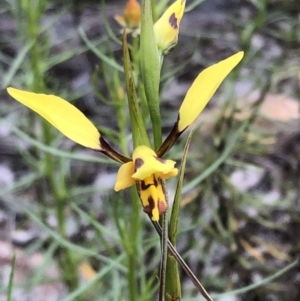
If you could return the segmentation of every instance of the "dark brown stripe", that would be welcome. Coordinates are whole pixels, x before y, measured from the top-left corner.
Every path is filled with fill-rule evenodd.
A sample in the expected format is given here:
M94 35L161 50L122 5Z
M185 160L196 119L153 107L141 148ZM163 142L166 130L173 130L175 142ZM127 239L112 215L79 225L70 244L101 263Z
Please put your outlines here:
M151 186L153 185L153 183L147 184L142 180L140 181L138 182L140 182L140 186L141 190L145 191L146 190Z
M121 163L126 163L132 161L131 159L123 155L112 148L106 141L101 135L99 140L101 149L100 152L101 152L112 159Z
M179 114L177 120L175 123L171 131L167 137L159 148L156 152L157 156L160 157L161 157L173 146L185 129L183 131L179 132L178 126L179 122Z

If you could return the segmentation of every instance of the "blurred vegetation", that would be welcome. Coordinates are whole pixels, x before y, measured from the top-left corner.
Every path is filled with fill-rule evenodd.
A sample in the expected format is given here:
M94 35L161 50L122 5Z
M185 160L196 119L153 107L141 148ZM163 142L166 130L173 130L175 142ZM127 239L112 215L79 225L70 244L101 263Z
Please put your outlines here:
M129 153L130 135L123 73L120 29L113 19L114 15L122 12L124 2L112 1L73 1L18 0L0 2L0 68L1 80L0 133L0 163L12 171L14 180L7 184L0 183L0 208L6 215L1 224L0 237L24 250L27 257L37 252L43 253L43 260L31 277L19 282L10 280L8 288L1 282L0 294L14 300L13 292L22 289L25 294L45 283L64 282L64 288L57 300L155 300L159 284L157 278L161 256L159 238L144 214L140 203L131 203L135 192L113 193L113 180L117 169L113 162L98 154L75 145L60 135L44 121L8 97L5 88L11 86L37 92L53 93L74 102L124 154ZM265 300L296 301L300 299L300 270L295 261L300 255L300 190L299 129L300 69L299 58L300 36L300 12L298 0L227 1L195 1L187 6L187 12L183 19L178 45L165 59L161 82L161 106L164 134L168 133L176 118L178 109L187 89L200 70L239 50L245 50L246 57L225 82L196 125L187 159L177 242L177 249L215 300ZM187 276L181 273L183 300L202 300ZM180 163L186 136L171 151L169 157ZM24 242L13 238L11 233L22 230L35 234ZM58 266L61 274L53 278L46 273L54 265ZM18 272L18 255L13 265L15 276ZM175 186L172 182L167 184L171 196ZM144 111L144 119L150 122L148 114Z

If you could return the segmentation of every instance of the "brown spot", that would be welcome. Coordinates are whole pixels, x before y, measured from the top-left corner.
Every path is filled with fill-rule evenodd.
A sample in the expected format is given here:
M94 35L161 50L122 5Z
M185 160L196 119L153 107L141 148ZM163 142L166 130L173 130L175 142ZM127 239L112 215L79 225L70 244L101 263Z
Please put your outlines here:
M175 15L175 13L174 13L170 16L169 21L169 22L172 28L176 29L178 28L177 19Z
M135 170L139 169L144 163L144 162L141 158L137 158L135 161Z
M158 202L158 206L159 212L160 215L165 213L168 207L168 205L166 204L167 203L159 200Z
M151 219L152 217L152 210L154 209L155 205L154 199L150 196L148 198L149 205L145 206L143 209L143 211L149 215Z

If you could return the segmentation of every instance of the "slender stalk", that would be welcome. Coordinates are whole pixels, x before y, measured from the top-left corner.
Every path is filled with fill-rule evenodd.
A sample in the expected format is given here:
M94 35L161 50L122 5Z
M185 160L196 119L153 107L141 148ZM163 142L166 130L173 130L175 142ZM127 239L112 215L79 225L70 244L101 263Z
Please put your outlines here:
M167 267L168 251L168 219L167 214L168 210L163 214L162 219L162 225L161 246L162 252L160 271L160 282L159 297L159 301L164 301L165 294L166 288L166 271ZM162 184L162 185L166 200L167 204L169 203L168 198L168 196L166 188L165 182L163 179Z
M128 276L129 292L130 300L134 301L138 299L138 287L136 271L137 271L137 267L136 260L138 251L137 247L138 243L138 238L140 227L140 203L135 187L131 187L131 192L132 207L131 216L131 223L129 242L130 240L130 248L128 253L129 267Z
M167 243L168 241L168 247L173 256L174 256L183 269L197 288L204 298L208 301L213 301L213 300L209 295L205 289L183 259L182 258L173 245L168 238ZM157 232L161 237L162 235L162 229L158 222L151 221L154 226Z
M149 110L150 117L151 121L154 141L154 148L157 149L161 145L162 141L162 132L159 97L160 70L160 66L159 55L153 28L152 9L151 0L142 0L142 9L141 32L140 41L141 69L141 73L143 80L145 89L145 93Z

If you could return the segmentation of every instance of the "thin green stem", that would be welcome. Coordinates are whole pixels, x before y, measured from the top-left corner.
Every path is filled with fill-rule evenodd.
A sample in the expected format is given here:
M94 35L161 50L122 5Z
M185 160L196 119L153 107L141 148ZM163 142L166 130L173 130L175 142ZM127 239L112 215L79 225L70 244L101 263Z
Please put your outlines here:
M168 247L173 256L176 258L177 262L178 262L189 277L193 283L202 295L207 301L213 301L213 300L206 291L202 284L201 284L197 278L186 263L182 258L173 245L168 238L167 243L168 241ZM162 229L158 222L151 221L154 226L157 232L161 237L162 235Z
M138 254L137 255L138 250L137 246L138 242L138 238L140 227L140 203L135 187L131 187L131 192L132 208L130 221L131 221L130 233L129 234L130 248L128 254L129 267L128 272L128 276L129 292L130 300L138 300L138 286L136 273L137 269L137 263L136 265Z
M166 288L166 271L167 267L168 251L168 222L167 211L163 214L162 219L162 227L161 246L161 250L162 256L161 256L160 277L160 282L159 297L159 301L164 301ZM167 204L169 203L168 196L166 188L165 182L163 179L162 184L162 185Z

